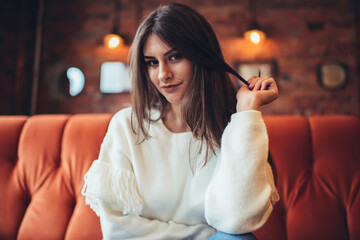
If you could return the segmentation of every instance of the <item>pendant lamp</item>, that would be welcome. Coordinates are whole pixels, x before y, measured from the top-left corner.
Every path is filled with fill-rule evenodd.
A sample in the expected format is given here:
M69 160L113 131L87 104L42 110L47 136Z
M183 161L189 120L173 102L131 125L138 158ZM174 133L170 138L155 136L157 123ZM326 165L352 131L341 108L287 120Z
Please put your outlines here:
M124 40L120 35L118 29L118 23L120 18L119 14L120 10L120 5L118 0L114 0L114 4L113 23L113 27L111 32L104 37L104 44L106 48L113 49L121 46L124 44Z
M256 1L254 0L249 0L250 9L252 14L252 19L249 26L245 32L244 37L254 44L259 44L264 42L266 38L266 34L265 33L257 21L256 16Z

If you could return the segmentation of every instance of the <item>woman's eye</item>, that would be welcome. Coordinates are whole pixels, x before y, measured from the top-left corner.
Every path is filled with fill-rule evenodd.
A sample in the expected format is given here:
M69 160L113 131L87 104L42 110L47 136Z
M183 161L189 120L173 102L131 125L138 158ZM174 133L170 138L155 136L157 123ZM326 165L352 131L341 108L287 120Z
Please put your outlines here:
M171 60L169 61L174 61L182 58L182 55L177 53L172 55L171 55L169 59Z
M149 66L153 66L157 65L158 62L155 60L148 60L150 61L146 61L146 65Z

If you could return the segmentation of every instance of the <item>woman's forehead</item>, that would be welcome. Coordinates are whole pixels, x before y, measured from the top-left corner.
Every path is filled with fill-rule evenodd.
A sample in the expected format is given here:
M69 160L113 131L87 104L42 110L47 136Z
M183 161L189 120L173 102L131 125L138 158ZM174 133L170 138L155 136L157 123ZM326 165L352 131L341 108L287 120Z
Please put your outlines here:
M157 35L153 34L152 34L150 35L149 35L145 42L144 48L143 51L144 56L152 56L161 54L162 55L174 48L170 46L159 37Z

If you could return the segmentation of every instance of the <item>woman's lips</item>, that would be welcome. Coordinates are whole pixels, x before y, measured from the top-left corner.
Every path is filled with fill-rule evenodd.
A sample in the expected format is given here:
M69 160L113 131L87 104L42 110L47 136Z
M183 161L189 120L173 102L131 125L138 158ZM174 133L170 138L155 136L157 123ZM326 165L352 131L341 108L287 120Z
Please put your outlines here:
M162 88L165 92L170 93L176 91L177 87L183 83L181 82L182 83L169 85L162 86Z

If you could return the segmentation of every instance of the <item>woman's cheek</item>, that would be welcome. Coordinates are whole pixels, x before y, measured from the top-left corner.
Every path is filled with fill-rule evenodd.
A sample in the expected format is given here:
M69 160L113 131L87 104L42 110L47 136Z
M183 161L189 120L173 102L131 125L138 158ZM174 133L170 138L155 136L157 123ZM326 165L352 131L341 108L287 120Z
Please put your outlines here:
M155 86L158 87L157 78L157 76L156 71L155 71L152 69L150 69L148 73L149 73L149 75L150 79Z

